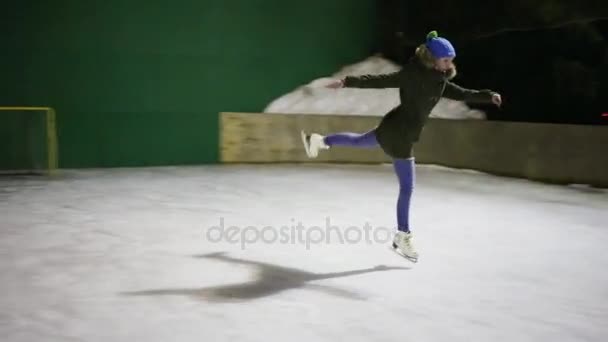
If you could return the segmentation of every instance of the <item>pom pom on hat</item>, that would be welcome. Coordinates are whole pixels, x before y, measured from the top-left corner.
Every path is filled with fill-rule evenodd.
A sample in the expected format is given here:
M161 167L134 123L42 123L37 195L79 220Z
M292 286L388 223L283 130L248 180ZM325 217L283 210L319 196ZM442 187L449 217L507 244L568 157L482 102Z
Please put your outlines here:
M444 38L439 36L437 31L433 30L427 34L426 39L426 45L427 47L435 58L455 57L456 53L453 46L448 40Z
M431 40L431 39L439 37L438 36L438 32L435 30L428 32L426 39L427 37L427 40Z

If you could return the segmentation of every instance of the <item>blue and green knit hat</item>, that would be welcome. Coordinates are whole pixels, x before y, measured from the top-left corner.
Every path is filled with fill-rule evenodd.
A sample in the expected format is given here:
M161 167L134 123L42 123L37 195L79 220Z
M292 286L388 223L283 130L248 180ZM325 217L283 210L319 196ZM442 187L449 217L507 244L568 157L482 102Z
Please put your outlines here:
M454 48L452 44L446 39L438 36L437 31L432 31L427 34L426 41L426 45L427 47L435 58L455 57L456 53Z

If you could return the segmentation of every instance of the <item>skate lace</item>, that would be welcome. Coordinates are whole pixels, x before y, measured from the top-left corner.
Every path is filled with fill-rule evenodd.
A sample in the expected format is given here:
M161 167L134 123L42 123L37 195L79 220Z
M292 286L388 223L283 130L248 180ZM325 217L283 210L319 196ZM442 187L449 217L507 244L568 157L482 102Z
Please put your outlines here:
M407 246L409 248L413 247L412 246L411 243L411 239L407 237L403 237L402 242L403 240L403 244Z
M412 249L411 237L406 236L402 236L401 241L402 245L408 249L408 250L412 250L413 248Z

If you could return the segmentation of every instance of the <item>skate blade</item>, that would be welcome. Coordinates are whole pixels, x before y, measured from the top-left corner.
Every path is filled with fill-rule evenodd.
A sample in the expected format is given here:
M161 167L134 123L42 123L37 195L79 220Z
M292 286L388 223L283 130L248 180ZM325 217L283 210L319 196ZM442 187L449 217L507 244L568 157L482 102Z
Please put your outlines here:
M301 137L304 147L306 155L310 158L311 158L311 155L309 146L308 142L306 138L306 134L302 129L301 133Z
M390 251L391 250L398 255L405 259L410 261L414 263L416 263L418 262L418 258L414 258L407 255L402 252L401 251L399 248L393 246L389 246Z

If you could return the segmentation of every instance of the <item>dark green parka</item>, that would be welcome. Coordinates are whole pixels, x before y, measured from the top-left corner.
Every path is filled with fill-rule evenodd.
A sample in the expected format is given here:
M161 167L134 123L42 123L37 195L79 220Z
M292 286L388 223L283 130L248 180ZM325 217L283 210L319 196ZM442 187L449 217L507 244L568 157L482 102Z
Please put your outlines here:
M397 72L379 75L348 76L344 80L344 87L355 88L399 88L400 104L384 116L375 131L378 142L385 153L394 158L410 158L413 143L418 141L423 128L432 110L441 97L470 102L491 103L494 92L490 90L473 90L463 88L449 81L456 75L455 69L445 73L435 70L432 66L433 61L419 48L415 56Z

